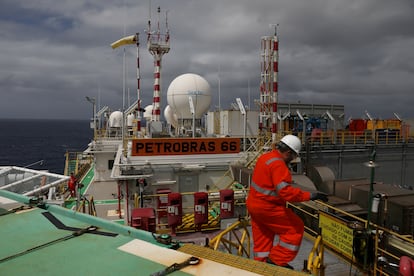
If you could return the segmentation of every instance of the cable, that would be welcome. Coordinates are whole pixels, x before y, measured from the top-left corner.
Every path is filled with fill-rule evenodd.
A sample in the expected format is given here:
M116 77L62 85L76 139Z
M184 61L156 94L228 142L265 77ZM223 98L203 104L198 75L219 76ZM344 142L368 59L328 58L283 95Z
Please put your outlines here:
M0 263L13 259L32 252L46 247L54 244L60 242L68 240L72 238L77 237L86 233L90 231L93 231L97 229L95 226L89 226L89 227L82 229L81 229L61 238L56 239L46 243L36 246L12 255L8 256L4 258L0 259Z

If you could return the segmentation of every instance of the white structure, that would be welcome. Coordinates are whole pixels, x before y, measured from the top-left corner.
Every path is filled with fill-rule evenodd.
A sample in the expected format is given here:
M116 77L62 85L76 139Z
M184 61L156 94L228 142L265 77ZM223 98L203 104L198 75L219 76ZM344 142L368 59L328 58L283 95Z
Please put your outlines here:
M258 120L259 112L255 111L247 110L245 119L239 110L222 110L220 111L211 111L207 113L207 135L211 135L223 137L226 136L236 137L240 137L240 138L244 136L244 121L246 118L246 133L245 133L248 138L252 138L257 137L258 133L258 126L259 122Z
M110 128L120 128L122 127L123 115L121 111L115 111L111 113L108 121L109 127Z
M164 116L168 124L169 124L175 128L177 128L178 124L178 120L177 116L174 112L170 106L171 105L167 105L164 110Z
M150 121L152 117L152 115L153 105L148 105L143 109L145 109L145 113L144 111L143 117L148 121Z
M127 117L127 124L128 128L132 128L133 126L134 121L135 117L134 114L129 114Z
M179 76L172 81L168 89L167 94L167 99L168 103L179 120L184 119L192 119L193 117L190 108L189 101L189 97L191 97L194 105L195 113L195 118L200 119L205 112L209 109L211 102L211 95L210 86L206 80L202 77L196 74L188 73Z

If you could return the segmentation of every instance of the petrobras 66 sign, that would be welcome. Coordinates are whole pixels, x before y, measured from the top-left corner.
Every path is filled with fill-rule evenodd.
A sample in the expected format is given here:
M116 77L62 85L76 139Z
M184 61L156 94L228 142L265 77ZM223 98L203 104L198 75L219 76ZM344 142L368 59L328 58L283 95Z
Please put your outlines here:
M236 138L179 138L175 139L165 138L155 138L151 139L136 139L132 140L132 149L131 156L144 156L167 155L180 155L203 154L215 154L236 153L240 153L240 139Z

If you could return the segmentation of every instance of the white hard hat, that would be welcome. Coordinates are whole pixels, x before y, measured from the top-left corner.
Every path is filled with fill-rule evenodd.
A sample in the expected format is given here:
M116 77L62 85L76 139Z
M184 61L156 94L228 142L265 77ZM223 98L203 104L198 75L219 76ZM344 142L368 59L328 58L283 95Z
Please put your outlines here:
M299 155L299 153L301 149L301 141L297 136L288 134L290 135L288 135L284 136L280 141L287 145L287 146Z

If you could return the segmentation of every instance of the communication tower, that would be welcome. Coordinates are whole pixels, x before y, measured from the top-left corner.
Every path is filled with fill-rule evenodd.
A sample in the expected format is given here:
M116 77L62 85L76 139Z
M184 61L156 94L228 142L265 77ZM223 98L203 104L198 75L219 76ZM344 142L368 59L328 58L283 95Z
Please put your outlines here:
M153 107L152 112L151 121L156 122L160 122L160 109L161 77L162 59L163 55L169 52L170 48L170 39L168 26L167 13L166 14L166 24L165 22L166 29L166 34L161 34L160 25L160 7L158 7L158 14L157 31L151 31L151 17L148 22L147 39L147 46L149 51L154 58L154 80L153 103Z
M272 134L272 141L275 142L277 137L277 123L278 81L278 48L277 25L272 25L275 26L275 31L273 36L265 36L261 38L261 70L260 93L260 105L259 128L261 134L263 135Z

